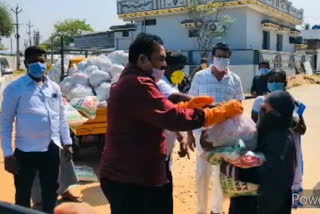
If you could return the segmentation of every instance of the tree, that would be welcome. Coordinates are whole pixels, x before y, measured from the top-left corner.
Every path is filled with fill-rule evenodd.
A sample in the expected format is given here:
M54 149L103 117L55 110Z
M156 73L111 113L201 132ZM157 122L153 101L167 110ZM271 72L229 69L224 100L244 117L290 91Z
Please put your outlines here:
M64 41L66 45L67 45L73 42L73 38L81 33L81 31L94 31L92 27L88 24L87 24L85 20L73 19L68 19L64 21L56 23L54 26L54 32L46 43L51 45L51 38L55 39L54 40L54 47L60 46L59 45L60 41L56 37L60 35L64 35Z
M0 37L9 37L13 31L14 29L14 25L12 17L9 10L8 9L4 4L0 2Z
M309 30L310 28L310 24L306 23L308 24L305 24L305 30Z
M297 26L296 28L299 30L310 30L310 24L308 23L304 23L302 24Z
M50 48L50 45L44 42L43 44L42 42L39 46L44 49L46 50L50 50L51 46Z
M189 9L188 14L189 18L193 21L193 26L190 30L196 34L196 38L200 51L201 57L207 56L207 50L211 49L215 41L221 39L223 35L225 35L229 26L232 24L233 20L231 17L222 14L222 10L215 7L215 2L214 0L209 3L205 4L201 4L201 0L191 0L188 9Z
M7 49L4 45L0 43L0 51L4 50L8 50Z

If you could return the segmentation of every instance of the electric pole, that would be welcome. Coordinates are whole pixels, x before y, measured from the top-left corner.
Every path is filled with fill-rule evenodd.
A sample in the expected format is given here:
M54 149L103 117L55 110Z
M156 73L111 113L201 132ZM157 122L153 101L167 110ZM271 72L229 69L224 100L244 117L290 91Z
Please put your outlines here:
M40 44L40 32L39 31L35 31L34 29L33 34L33 43L35 46L39 46Z
M27 25L28 29L27 33L29 37L29 46L33 45L32 44L32 30L31 30L33 26L30 21L29 19L29 22L25 25Z
M27 39L24 39L24 48L26 49L29 45L29 43Z
M54 49L53 51L54 46L53 48L54 42L54 37L51 37L50 41L51 39L51 64L53 64L54 56Z
M33 44L36 45L36 31L34 29L33 34Z
M16 37L15 35L16 39L16 69L19 70L20 70L20 59L19 42L20 37L19 32L19 21L18 16L20 12L21 14L22 10L18 5L17 5L15 9L11 9L12 12L15 13L16 19L16 24L15 22L16 30Z
M12 57L13 49L13 44L12 37L10 37L10 54Z
M60 79L61 81L63 80L65 76L64 65L64 35L62 35L64 34L60 35L60 41L61 51L60 49L61 57L61 75Z

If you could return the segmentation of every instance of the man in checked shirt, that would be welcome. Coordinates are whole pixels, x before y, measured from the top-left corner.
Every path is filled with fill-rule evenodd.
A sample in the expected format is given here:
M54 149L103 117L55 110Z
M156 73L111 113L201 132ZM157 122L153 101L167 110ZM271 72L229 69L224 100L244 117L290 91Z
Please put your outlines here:
M232 52L227 44L223 43L217 43L212 49L213 64L208 68L196 73L192 81L191 87L188 94L195 97L198 96L210 96L215 98L215 104L228 101L232 99L239 100L244 100L244 94L240 78L236 74L232 73L228 67L230 63L230 59ZM200 156L203 151L200 144L200 140L201 130L199 129L194 131L196 140L196 149L197 153L196 158L196 177L197 191L198 207L197 214L204 214L207 212L208 200L208 194L210 178L213 170L214 179L213 186L214 184L211 212L210 214L223 213L223 203L224 199L222 190L220 186L220 180L219 175L220 171L219 166L214 166L213 169L211 165L201 158Z
M61 92L59 86L43 75L46 71L46 51L36 46L31 46L25 50L25 64L28 70L27 74L8 85L4 92L3 97L1 119L1 140L5 163L5 170L14 175L14 182L16 191L15 198L15 204L26 207L30 207L31 188L37 171L39 173L43 199L42 210L47 213L52 213L55 206L57 197L59 166L59 148L64 149L67 161L72 158L72 143L66 118L64 114L64 110ZM15 150L12 149L12 138L13 126L14 120L16 124L15 135Z

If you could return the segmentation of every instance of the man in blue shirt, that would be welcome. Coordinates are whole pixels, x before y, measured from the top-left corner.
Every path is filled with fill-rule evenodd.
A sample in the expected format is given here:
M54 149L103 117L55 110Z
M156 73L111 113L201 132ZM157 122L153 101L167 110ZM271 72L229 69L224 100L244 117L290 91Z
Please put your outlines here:
M16 190L15 203L22 206L30 207L31 188L37 171L39 174L42 191L43 206L42 210L48 213L52 213L56 203L58 184L57 180L59 172L59 148L64 149L68 160L70 160L72 155L72 143L66 118L64 114L64 110L62 98L62 94L58 85L47 78L44 74L46 71L46 51L38 47L32 46L25 50L25 64L28 70L27 74L12 83L4 90L3 97L1 119L1 136L2 148L5 159L5 170L14 175L14 182ZM15 148L14 153L12 147L12 134L14 121L15 123Z

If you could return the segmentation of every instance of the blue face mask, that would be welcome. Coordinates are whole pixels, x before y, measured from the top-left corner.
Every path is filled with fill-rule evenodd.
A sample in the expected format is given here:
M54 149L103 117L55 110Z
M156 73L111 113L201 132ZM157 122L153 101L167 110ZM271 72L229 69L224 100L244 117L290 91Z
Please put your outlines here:
M43 63L37 62L39 63L33 63L28 65L28 71L31 76L35 78L39 78L43 76L46 71L46 65L47 64Z
M265 75L269 73L270 70L267 68L263 68L259 70L261 75Z
M284 91L285 89L285 84L283 83L274 82L272 83L267 83L268 90L271 92L278 91Z

